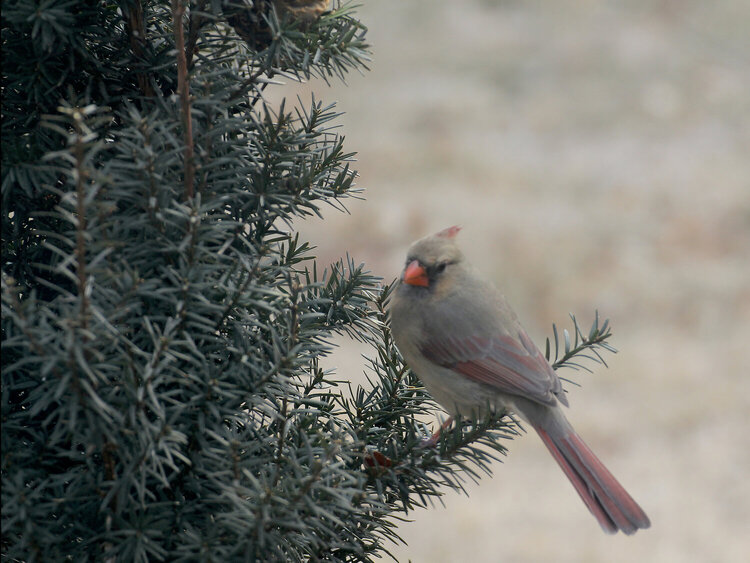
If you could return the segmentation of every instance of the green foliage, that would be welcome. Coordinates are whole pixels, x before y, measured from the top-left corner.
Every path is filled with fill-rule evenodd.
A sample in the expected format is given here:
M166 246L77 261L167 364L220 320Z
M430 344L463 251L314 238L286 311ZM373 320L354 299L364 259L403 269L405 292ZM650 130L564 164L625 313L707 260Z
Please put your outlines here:
M552 357L551 343L549 338L546 339L545 356L555 370L565 367L576 370L583 370L591 373L591 369L580 363L581 359L608 366L600 352L618 353L616 349L607 341L612 335L611 329L608 318L600 325L599 314L596 310L594 320L587 334L582 331L575 316L570 314L573 325L574 340L571 344L570 334L567 329L563 329L563 340L560 341L557 326L553 323L554 359ZM560 377L564 381L578 385L568 378Z
M332 106L316 100L272 108L262 98L273 76L333 78L366 66L365 28L346 5L301 21L271 2L121 0L115 1L52 0L34 3L10 0L3 3L2 136L2 554L11 561L333 561L370 560L385 553L401 515L489 470L489 462L517 430L509 419L461 421L432 448L424 448L424 417L433 418L436 408L393 346L384 309L391 290L349 257L319 271L309 245L290 232L293 222L360 195ZM351 390L318 366L338 332L372 344L371 384ZM178 71L183 50L186 76ZM183 22L183 40L173 22ZM179 94L189 86L190 100Z

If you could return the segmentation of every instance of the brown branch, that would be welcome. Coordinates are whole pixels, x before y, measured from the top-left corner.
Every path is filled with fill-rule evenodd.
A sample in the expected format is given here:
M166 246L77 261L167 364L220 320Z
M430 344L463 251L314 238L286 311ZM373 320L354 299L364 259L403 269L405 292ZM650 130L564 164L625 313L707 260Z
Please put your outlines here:
M141 0L133 0L132 4L128 5L123 5L123 10L125 18L125 22L131 48L137 59L142 62L144 58L144 45L146 40L143 13L143 8ZM138 72L137 77L138 85L145 96L149 97L153 97L155 93L149 79L148 75L143 72Z
M287 425L289 421L289 417L287 413L288 403L287 397L283 397L280 412L282 419L279 424L277 451L274 459L275 471L273 481L273 486L276 487L279 482L281 477L284 448L284 440L285 438Z
M104 463L105 473L106 479L113 482L117 479L116 464L113 454L117 448L115 444L108 441L106 441L102 449L102 459ZM116 511L116 496L113 496L111 507Z
M181 101L181 108L185 139L185 149L184 156L185 176L184 181L186 199L192 199L194 195L194 186L195 168L191 112L185 43L183 23L183 17L185 13L185 7L184 0L172 0L172 9L177 55L178 77L178 91Z
M74 114L76 134L74 149L75 161L77 221L76 228L76 254L78 285L78 289L80 300L80 328L83 329L82 336L86 340L85 332L88 322L88 299L86 289L87 274L86 269L86 257L85 230L86 226L85 185L87 174L84 167L84 160L85 156L82 127L79 120L83 118L77 110Z

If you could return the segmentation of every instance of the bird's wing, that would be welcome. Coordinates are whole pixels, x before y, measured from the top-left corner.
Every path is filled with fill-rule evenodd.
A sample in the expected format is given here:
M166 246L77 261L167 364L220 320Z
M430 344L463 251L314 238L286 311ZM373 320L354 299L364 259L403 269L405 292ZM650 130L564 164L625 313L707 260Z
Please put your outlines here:
M523 329L521 327L516 338L506 334L487 337L475 335L461 338L450 335L439 336L433 334L420 346L420 350L427 359L436 364L453 370L470 379L490 386L502 393L520 396L543 404L552 405L558 400L567 406L567 401L559 379L550 365Z

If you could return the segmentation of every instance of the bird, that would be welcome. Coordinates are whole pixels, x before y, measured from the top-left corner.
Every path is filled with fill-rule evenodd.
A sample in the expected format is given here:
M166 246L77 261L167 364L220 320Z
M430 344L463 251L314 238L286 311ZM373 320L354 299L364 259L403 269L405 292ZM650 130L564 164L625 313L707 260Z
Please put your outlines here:
M562 410L570 405L558 375L531 339L502 294L467 261L456 241L460 227L454 226L419 240L410 246L403 272L391 298L389 308L391 328L394 341L409 368L418 376L430 394L451 416L443 426L444 430L457 415L465 417L484 416L489 408L495 414L514 413L535 430L603 530L610 534L620 531L628 535L650 526L650 520L644 511L577 434Z

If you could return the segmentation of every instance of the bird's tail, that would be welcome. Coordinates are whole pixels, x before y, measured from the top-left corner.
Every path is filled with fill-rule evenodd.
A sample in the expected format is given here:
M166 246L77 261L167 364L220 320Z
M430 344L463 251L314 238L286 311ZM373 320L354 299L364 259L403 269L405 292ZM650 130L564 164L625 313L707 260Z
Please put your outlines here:
M650 527L650 521L646 514L584 442L568 425L570 432L551 435L539 427L534 427L550 452L565 473L588 508L595 517L604 531L608 533L615 533L620 530L629 535L640 529Z

